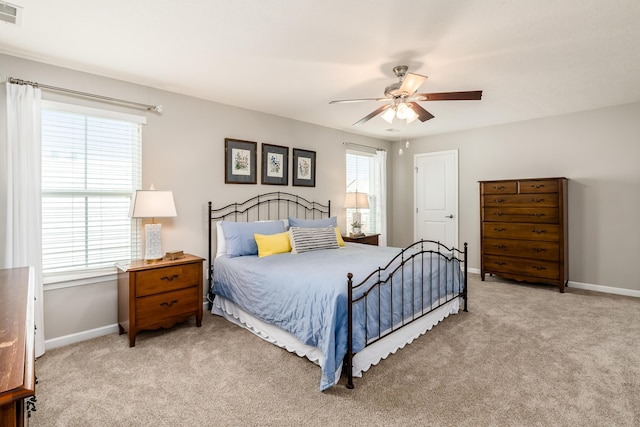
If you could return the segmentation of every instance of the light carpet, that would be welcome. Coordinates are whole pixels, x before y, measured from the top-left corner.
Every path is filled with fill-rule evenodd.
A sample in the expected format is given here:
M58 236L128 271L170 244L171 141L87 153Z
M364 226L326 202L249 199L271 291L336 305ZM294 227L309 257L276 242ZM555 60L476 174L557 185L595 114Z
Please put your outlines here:
M477 275L469 274L469 312L448 317L434 329L369 370L355 382L355 390L345 389L345 378L329 391L319 392L320 368L307 360L291 354L218 317L205 312L202 328L196 328L194 319L170 329L139 333L135 348L129 348L126 336L114 334L47 351L37 362L37 410L30 418L31 426L336 426L640 426L640 299L568 288L562 295L552 286L519 284L490 277L482 283Z

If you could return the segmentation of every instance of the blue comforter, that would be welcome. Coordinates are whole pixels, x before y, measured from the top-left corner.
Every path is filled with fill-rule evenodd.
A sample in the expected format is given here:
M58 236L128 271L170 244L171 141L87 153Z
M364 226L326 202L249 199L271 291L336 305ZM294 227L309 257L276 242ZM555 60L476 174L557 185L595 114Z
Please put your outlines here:
M230 258L225 256L217 257L214 262L214 294L223 296L263 321L273 324L289 332L305 344L319 348L322 353L322 375L320 389L324 390L336 384L335 371L342 362L347 350L347 273L353 273L354 286L380 266L384 267L401 249L348 243L340 249L314 251L296 254L286 253L266 257L248 256ZM402 291L413 296L413 300L402 299L397 296L389 297L388 290L374 295L374 299L380 297L380 312L386 312L385 307L394 306L394 317L383 321L378 330L377 309L367 311L368 336L365 336L363 303L354 309L354 333L353 342L354 352L360 351L372 333L383 332L414 314L419 301L436 298L433 292L416 287L425 271L419 262L408 265L393 276L394 284L383 288L394 288L393 295L400 295ZM456 279L456 275L449 273L443 268L438 274L448 277L448 282ZM428 269L442 261L430 260L424 263ZM443 297L447 293L446 284L443 280L441 292ZM354 291L354 299L368 287ZM368 305L378 307L377 301ZM397 304L405 306L398 309Z

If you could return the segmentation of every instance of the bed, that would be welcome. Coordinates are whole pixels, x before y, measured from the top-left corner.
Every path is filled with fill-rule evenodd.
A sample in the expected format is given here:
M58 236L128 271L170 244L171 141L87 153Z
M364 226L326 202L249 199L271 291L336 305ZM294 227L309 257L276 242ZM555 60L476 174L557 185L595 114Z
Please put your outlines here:
M354 388L353 379L429 330L439 322L462 309L467 312L467 244L462 250L447 247L437 242L421 240L405 248L381 247L341 242L335 218L331 216L331 204L314 202L290 193L273 192L215 209L209 201L209 287L208 296L211 313L221 316L270 342L315 362L321 367L320 390L325 390L337 384L343 372L347 376L346 388ZM290 250L285 250L286 241L291 245ZM213 253L214 237L216 249Z

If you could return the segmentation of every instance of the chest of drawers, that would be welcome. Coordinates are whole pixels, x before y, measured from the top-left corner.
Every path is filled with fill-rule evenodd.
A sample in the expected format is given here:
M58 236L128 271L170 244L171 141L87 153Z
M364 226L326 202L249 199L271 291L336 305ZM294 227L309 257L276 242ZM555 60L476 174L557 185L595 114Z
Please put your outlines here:
M129 346L134 347L137 333L142 330L167 328L194 315L196 316L196 325L200 328L203 314L203 281L202 258L187 254L183 258L176 260L166 260L150 263L140 260L135 261L127 265L118 265L118 313L119 333L128 332Z
M562 293L568 280L567 207L567 178L539 178L531 179L488 181L480 181L481 225L481 279L484 280L486 273L498 275L505 278L521 281L557 284Z

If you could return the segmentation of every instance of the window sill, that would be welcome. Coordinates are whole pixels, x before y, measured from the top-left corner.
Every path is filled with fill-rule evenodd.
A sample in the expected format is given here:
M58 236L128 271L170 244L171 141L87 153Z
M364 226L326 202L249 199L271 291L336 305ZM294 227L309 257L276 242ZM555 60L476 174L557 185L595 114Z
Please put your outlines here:
M46 291L88 285L117 280L117 273L115 269L111 269L107 270L86 272L82 273L54 275L44 278L44 283L43 290Z

